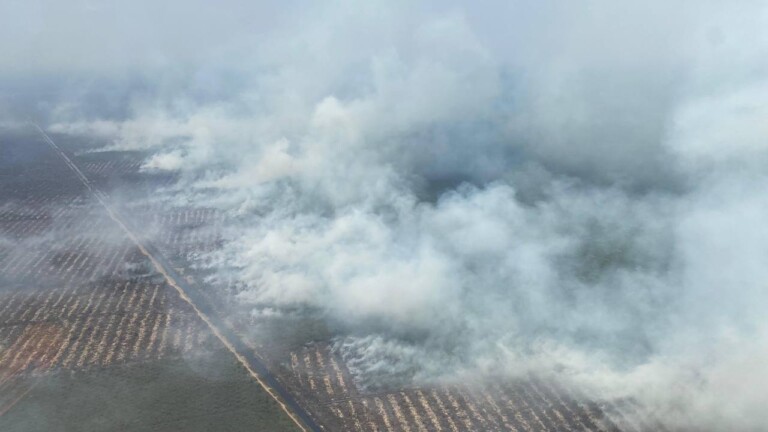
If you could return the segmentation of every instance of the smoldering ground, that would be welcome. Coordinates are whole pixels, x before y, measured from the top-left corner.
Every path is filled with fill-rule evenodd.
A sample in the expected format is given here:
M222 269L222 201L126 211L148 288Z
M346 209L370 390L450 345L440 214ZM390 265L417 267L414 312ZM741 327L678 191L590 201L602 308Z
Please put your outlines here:
M135 48L127 58L111 57L99 69L108 77L131 71L143 85L127 85L124 113L101 117L82 95L61 97L49 126L52 131L106 137L115 147L150 149L145 170L177 170L180 181L166 199L215 207L229 215L225 246L203 260L222 277L236 276L245 283L236 300L257 310L318 309L338 333L336 346L366 383L393 379L423 381L484 374L551 373L589 389L637 397L678 427L755 430L768 426L764 413L768 324L763 316L768 299L764 261L768 257L766 143L767 86L766 7L762 2L593 2L586 6L554 1L542 3L349 3L253 8L231 1L230 9L261 18L251 27L219 11L203 24L196 6L178 5L186 17L171 24L148 26L157 37L126 41L132 26L104 30L118 41L92 49ZM91 60L74 42L72 69L92 70ZM53 54L36 63L42 70L59 63ZM113 12L97 8L91 12L109 22ZM277 24L266 24L263 15L275 11ZM138 59L162 59L145 67Z

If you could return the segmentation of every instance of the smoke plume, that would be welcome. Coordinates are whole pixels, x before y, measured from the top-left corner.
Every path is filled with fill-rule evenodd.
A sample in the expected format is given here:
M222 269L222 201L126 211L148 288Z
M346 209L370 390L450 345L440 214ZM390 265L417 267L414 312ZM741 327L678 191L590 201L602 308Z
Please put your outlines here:
M229 216L224 247L200 261L223 278L234 276L245 284L236 301L256 311L315 309L336 329L335 347L368 385L535 372L553 374L595 391L637 397L676 427L696 429L758 430L767 427L765 385L768 381L768 266L768 140L768 7L761 1L591 2L579 5L555 0L543 2L337 2L250 7L233 0L211 12L186 2L176 5L173 22L159 19L140 32L133 23L111 28L112 11L80 8L63 27L92 17L112 41L89 40L77 33L55 43L62 51L35 59L33 66L42 73L67 63L80 92L55 91L44 114L52 131L108 139L112 148L149 150L143 170L178 172L179 181L165 199L217 208ZM25 39L30 49L54 38L58 28L42 28ZM130 50L128 57L109 55L99 62L85 52L109 52ZM148 2L135 2L125 12L142 13ZM33 54L14 50L13 65ZM45 21L45 15L18 3L17 7Z

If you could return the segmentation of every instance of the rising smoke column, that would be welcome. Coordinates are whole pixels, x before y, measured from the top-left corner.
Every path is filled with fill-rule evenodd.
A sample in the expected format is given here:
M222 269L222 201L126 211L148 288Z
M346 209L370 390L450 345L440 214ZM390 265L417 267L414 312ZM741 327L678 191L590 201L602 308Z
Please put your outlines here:
M766 9L760 2L741 1L725 6L707 2L595 2L589 8L555 1L532 5L520 2L413 6L403 3L329 3L292 17L260 39L241 28L214 42L199 42L213 53L189 60L188 70L157 69L163 73L133 99L129 119L96 119L68 106L61 109L53 130L109 136L118 148L150 148L146 170L177 170L182 176L174 199L220 208L233 217L225 247L206 259L225 276L233 273L246 284L237 301L254 309L313 308L338 325L337 347L355 366L362 381L374 384L379 380L422 381L477 374L558 373L560 377L607 393L637 396L676 422L745 429L765 427L763 384L768 377L765 309L767 305L765 259L768 255L766 144Z

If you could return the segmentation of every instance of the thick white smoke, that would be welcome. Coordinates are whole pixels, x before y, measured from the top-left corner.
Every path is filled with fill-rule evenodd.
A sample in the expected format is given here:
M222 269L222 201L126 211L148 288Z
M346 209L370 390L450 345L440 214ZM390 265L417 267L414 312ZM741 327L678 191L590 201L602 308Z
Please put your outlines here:
M182 179L173 197L222 209L233 217L225 247L207 259L225 275L235 274L247 285L237 299L256 308L311 307L338 325L337 346L366 381L447 379L458 374L513 374L532 369L552 373L602 391L637 396L679 427L756 430L768 427L765 386L768 382L768 266L768 138L768 12L763 2L591 2L587 5L551 2L412 5L404 2L335 2L297 14L259 40L237 32L210 57L179 76L194 92L177 83L134 99L131 119L94 121L62 109L55 131L108 135L119 148L152 148L145 170L179 170ZM237 78L232 90L220 91L225 70ZM218 97L199 97L208 82Z

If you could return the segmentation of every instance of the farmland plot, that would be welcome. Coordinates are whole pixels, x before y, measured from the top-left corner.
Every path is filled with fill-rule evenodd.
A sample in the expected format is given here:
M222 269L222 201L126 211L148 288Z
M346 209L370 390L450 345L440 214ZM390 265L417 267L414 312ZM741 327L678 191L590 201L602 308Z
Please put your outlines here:
M249 340L253 334L248 327L282 328L276 332L268 329L267 334L279 334L278 340L251 340L252 346L271 366L273 370L326 430L355 431L397 430L402 431L632 431L656 431L665 429L631 401L596 401L581 394L575 389L567 389L553 382L533 377L502 383L495 382L407 388L370 392L361 387L340 356L333 352L330 342L314 331L299 337L283 327L294 328L295 324L281 322L282 318L259 318L259 324L245 314L232 314L233 304L227 304L228 297L212 296L211 300L219 305L221 312L227 315L230 326L238 331L242 339ZM155 240L178 268L183 269L191 283L199 283L206 278L206 263L199 261L223 242L217 231L226 225L226 216L205 208L164 208L158 205L132 209L142 218L152 215L162 234ZM211 292L237 294L237 281L229 280Z
M241 282L232 279L208 278L215 270L204 260L221 246L228 216L214 209L170 204L161 199L163 189L173 184L173 175L158 175L141 171L141 154L129 152L80 153L76 142L63 139L64 146L92 184L106 195L118 197L120 211L165 258L180 276L209 300L213 311L253 352L323 430L334 431L606 431L646 431L665 430L631 400L596 400L555 382L532 376L501 382L450 383L369 390L361 384L340 355L332 349L332 333L318 321L307 317L287 322L284 317L262 316L255 320L233 300ZM76 181L60 191L45 181L34 180L34 187L18 182L18 190L40 187L53 188L52 192L20 197L10 193L0 214L0 232L7 240L0 244L0 268L5 279L0 298L0 370L1 410L10 410L37 386L32 377L69 370L84 374L193 357L206 353L220 353L220 345L193 310L171 290L133 243L126 238ZM60 170L52 160L51 169Z
M61 160L35 135L12 132L0 134L4 165L0 179L0 430L113 430L118 427L133 430L209 430L213 427L230 430L261 426L274 430L293 430L295 426L264 391L241 369L187 302L157 273L145 255L115 224ZM99 181L106 189L122 173L137 173L140 160L129 156L90 164L89 169L106 173Z

